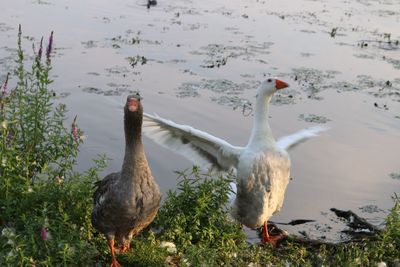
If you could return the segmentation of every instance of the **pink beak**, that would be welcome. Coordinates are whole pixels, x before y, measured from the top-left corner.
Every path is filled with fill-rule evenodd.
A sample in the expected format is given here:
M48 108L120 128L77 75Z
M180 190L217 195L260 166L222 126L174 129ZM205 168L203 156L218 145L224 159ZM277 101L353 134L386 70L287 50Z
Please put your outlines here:
M134 98L130 98L128 101L128 108L131 112L135 112L139 107L139 102L138 100Z

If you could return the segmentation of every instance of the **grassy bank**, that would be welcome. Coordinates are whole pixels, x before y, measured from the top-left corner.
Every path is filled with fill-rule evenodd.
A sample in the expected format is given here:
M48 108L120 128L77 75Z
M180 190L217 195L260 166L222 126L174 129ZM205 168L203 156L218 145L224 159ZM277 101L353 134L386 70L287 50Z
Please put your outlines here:
M90 214L92 203L93 183L102 178L97 175L105 166L104 156L94 160L93 166L83 173L76 173L74 169L82 140L77 118L67 118L65 104L55 105L50 76L53 38L51 34L46 45L37 44L30 56L21 48L21 29L18 35L17 69L0 83L0 266L108 266L109 254L104 237L93 229L90 222ZM286 242L276 250L266 246L248 244L241 226L230 219L226 206L230 177L211 177L195 168L178 174L178 188L176 192L170 192L152 225L132 242L133 253L118 256L123 266L270 266L373 266L382 261L394 266L400 257L400 200L395 196L394 206L386 220L386 227L374 241L370 241L309 248L294 242Z

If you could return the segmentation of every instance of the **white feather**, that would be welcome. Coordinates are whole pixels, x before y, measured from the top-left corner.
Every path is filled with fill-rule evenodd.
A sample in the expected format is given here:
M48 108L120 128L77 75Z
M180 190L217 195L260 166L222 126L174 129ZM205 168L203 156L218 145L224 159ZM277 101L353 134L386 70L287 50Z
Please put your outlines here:
M319 126L315 126L313 127L307 128L290 135L282 137L277 141L277 146L282 149L284 150L288 150L312 137L318 136L318 134L329 129L329 127Z
M149 138L159 144L184 156L193 162L203 167L212 169L214 167L221 171L230 171L231 169L236 167L238 159L243 148L241 147L234 146L223 140L212 135L189 126L178 124L172 121L164 119L156 115L151 115L145 113L143 117L143 133Z

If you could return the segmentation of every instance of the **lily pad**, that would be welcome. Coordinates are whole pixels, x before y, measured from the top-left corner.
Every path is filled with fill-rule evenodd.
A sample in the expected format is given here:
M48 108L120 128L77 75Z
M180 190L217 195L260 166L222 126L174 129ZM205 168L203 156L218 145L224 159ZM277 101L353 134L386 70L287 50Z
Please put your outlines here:
M316 123L324 124L331 120L327 118L326 117L313 114L300 114L298 118L307 122Z
M252 103L248 100L247 99L236 96L221 96L217 97L211 97L211 100L221 105L233 107L235 109L242 109L243 114L248 114L252 112Z
M400 180L400 173L393 173L389 174L389 176L393 179Z
M303 91L307 93L309 98L319 100L323 99L317 94L320 92L331 87L330 84L330 80L336 78L336 75L340 74L340 72L332 70L323 71L321 70L310 68L295 68L292 75L294 76L296 81L298 81Z
M279 93L275 93L272 98L271 100L271 104L274 105L281 106L279 105L284 105L295 104L296 102L296 97L294 96L298 95L298 92L286 90L285 92Z
M217 79L213 80L203 80L199 82L191 82L183 83L177 90L177 97L195 97L199 95L201 90L206 90L210 91L214 93L228 95L237 95L243 92L245 90L253 88L251 85L244 83L239 84L225 79Z
M220 44L209 44L206 46L200 47L200 49L189 52L192 54L206 56L201 65L203 67L217 66L218 67L225 65L229 58L239 58L243 60L250 61L256 61L260 62L259 56L263 54L265 55L270 53L269 48L274 44L271 42L261 42L261 43L253 41L251 43L250 41L244 46L231 45L227 46Z
M85 87L83 90L84 92L97 94L107 96L119 96L125 94L130 94L135 92L135 90L132 90L125 87L119 87L107 90L108 89L104 89L93 87Z
M81 43L84 47L84 48L88 49L92 48L96 48L98 45L97 46L98 42L97 41L89 40L90 41L82 42Z
M106 68L105 70L110 74L125 74L129 73L129 71L127 67L123 66L113 66L115 67Z

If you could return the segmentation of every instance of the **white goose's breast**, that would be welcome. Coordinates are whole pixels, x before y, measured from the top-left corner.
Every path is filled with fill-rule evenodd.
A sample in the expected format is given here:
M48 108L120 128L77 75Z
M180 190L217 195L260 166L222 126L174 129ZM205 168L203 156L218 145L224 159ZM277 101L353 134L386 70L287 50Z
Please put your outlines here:
M289 175L290 161L286 154L274 151L267 153L252 153L244 154L239 163L237 177L237 196L234 208L234 214L237 219L247 226L254 228L261 225L272 216L275 212L279 211L283 203L284 195L289 179Z

